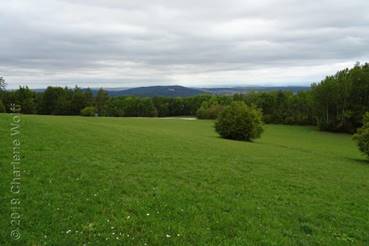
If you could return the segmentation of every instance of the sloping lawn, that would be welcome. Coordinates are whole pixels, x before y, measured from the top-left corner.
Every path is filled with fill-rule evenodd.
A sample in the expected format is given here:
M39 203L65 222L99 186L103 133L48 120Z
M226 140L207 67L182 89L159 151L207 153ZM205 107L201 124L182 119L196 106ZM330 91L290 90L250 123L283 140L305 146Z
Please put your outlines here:
M150 118L95 118L21 115L21 169L20 194L10 193L11 183L14 177L12 161L13 146L10 130L11 116L0 114L0 170L1 210L0 227L0 245L69 245L310 245L369 245L369 164L356 148L349 135L325 133L309 127L267 125L262 138L252 143L225 140L218 137L213 128L213 122L177 119L169 120ZM10 232L18 226L10 226L11 198L17 198L21 201L19 212L21 216L19 230L21 234L18 241L11 240Z

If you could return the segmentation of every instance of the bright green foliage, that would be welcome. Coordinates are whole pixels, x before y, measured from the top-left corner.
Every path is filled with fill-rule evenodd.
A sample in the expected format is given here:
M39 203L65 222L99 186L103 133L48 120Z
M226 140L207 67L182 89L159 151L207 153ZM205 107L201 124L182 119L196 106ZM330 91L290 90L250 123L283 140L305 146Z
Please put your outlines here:
M220 113L224 110L224 106L219 104L218 102L212 103L205 101L201 104L201 106L197 111L196 115L198 119L216 119Z
M357 130L357 132L354 136L354 138L357 142L358 146L360 150L361 151L369 157L369 112L368 112L364 115L363 120L363 126Z
M263 132L262 123L262 115L260 111L254 106L249 106L242 102L233 102L230 106L226 107L223 112L220 113L215 123L215 128L218 133L224 138L230 139L251 141L252 140L260 137L261 133Z
M98 115L101 116L105 116L107 113L107 103L109 99L109 95L108 95L107 91L106 91L101 88L100 88L97 93L95 100L96 110Z
M45 114L56 114L60 115L67 114L72 114L71 109L71 102L73 95L73 91L69 89L65 88L65 89L58 87L48 87L42 94L39 101L38 109L38 113ZM78 113L80 112L79 110Z
M133 97L130 96L126 97L114 97L110 98L108 105L108 115L113 116L139 117L152 117L157 116L157 109L155 108L151 98L145 98Z
M369 64L367 63L363 65L358 64L351 69L345 69L336 73L335 75L326 77L321 83L312 85L312 89L314 106L314 114L317 120L317 123L320 129L334 131L354 132L357 128L361 126L362 115L369 110Z
M92 106L93 104L93 96L91 91L90 90L90 89L85 90L79 89L81 88L76 87L73 92L71 103L71 110L72 114L80 114L81 110L86 107L88 106Z
M212 96L207 100L203 101L200 107L197 111L195 116L199 119L216 119L220 113L224 110L224 107L228 105L232 102L232 98L228 96Z
M94 98L90 89L85 89L83 90L77 87L73 89L64 88L58 87L48 87L44 92L39 94L39 98L36 98L37 106L37 113L43 114L66 115L79 115L82 109L88 106L93 106L94 102Z
M27 87L20 87L16 90L8 91L0 91L0 97L8 111L10 112L10 108L9 108L11 104L16 104L20 106L21 112L21 113L28 114L32 114L37 112L36 95L36 93Z
M14 92L15 96L15 100L13 103L19 104L21 108L21 112L27 114L32 114L36 112L36 106L35 101L36 93L27 87L19 87L19 89Z
M263 116L264 123L287 124L308 125L312 125L315 123L313 119L312 97L310 91L302 91L295 93L288 91L273 91L269 92L251 92L244 94L237 94L233 96L233 99L237 101L243 101L249 105L253 104L262 110Z
M85 108L81 110L81 115L84 116L95 116L96 112L96 108L92 106L89 106L85 107Z

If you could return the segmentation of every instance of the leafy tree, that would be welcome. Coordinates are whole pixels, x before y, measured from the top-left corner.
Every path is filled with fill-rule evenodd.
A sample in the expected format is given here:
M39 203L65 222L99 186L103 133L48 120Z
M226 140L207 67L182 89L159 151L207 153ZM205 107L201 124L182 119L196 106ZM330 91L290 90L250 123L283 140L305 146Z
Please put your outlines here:
M63 88L57 87L47 87L47 89L43 92L42 97L40 103L39 109L39 113L44 114L54 114L56 113L55 110L59 96L63 94L64 92Z
M43 114L66 115L73 114L71 108L72 99L73 95L73 91L67 88L55 87L49 87L42 93L36 94L35 101L38 105L37 104L37 109L38 113Z
M4 78L2 77L0 77L0 91L4 91L6 87L6 83Z
M182 115L187 115L191 116L196 115L196 113L198 109L201 105L203 101L206 101L209 97L209 95L197 95L199 96L184 97L183 99L183 103L184 105Z
M122 97L111 97L107 103L107 115L109 116L120 117L124 116L124 110L123 106L124 102L124 98Z
M152 102L151 98L147 98L142 100L141 101L139 105L140 109L140 111L139 109L140 115L138 116L151 117L156 117L158 115L157 110L154 106L153 102Z
M71 113L75 115L79 115L82 109L86 107L87 106L85 94L80 88L76 87L75 87L72 98L71 103Z
M369 112L366 112L366 113L363 118L363 126L357 130L357 133L353 136L354 140L356 140L360 151L361 151L369 157Z
M209 100L210 96L208 95L201 95L197 96L187 97L182 98L160 97L155 97L151 99L157 111L158 116L162 117L167 116L190 115L196 115L196 113L199 108L204 101Z
M293 124L304 125L313 124L312 103L312 99L311 94L310 92L306 92L302 91L304 92L299 92L295 95L291 95L288 99L285 117L283 120L284 125L285 124Z
M187 114L184 112L185 106L185 100L182 98L170 98L169 101L168 107L169 111L169 115L172 116L182 116Z
M157 115L160 117L170 116L169 109L169 101L167 97L154 97L152 100L153 104L157 111Z
M4 77L0 77L0 100L1 102L3 98L5 93L6 83L4 79L2 78ZM5 107L3 103L2 105L4 108L4 113L5 111Z
M81 115L84 116L95 116L96 112L96 108L93 106L89 106L85 107L85 108L81 110Z
M84 94L84 101L86 106L93 106L95 102L95 99L92 92L90 88L88 88L83 90Z
M109 99L109 96L107 92L101 88L100 88L97 93L96 95L95 102L97 114L100 116L106 115L107 107L107 103Z
M55 106L53 110L53 114L60 115L66 115L71 114L71 106L73 93L72 90L71 90L67 88L62 89L64 90L59 90L59 92L58 96L56 100Z
M326 77L325 79L318 84L313 84L312 88L314 107L314 113L319 129L333 131L354 132L356 128L360 127L362 123L361 120L362 115L369 110L369 64L362 65L358 64L353 69L345 69L338 72L335 75Z
M6 112L6 110L2 100L0 98L0 113L2 113Z
M197 118L202 119L216 119L221 112L223 111L225 106L229 105L232 101L232 97L226 96L214 96L216 95L209 97L207 100L203 101L201 105L196 112L196 114Z
M35 92L34 92L27 87L19 87L19 89L15 91L15 103L16 103L21 106L21 112L27 114L32 114L36 112L35 96Z
M253 104L262 110L263 115L263 119L266 123L289 124L313 124L312 101L311 91L294 93L287 91L272 91L270 92L252 92L245 94L237 94L233 96L233 101L243 101L249 105Z
M157 111L153 104L152 100L149 98L129 97L123 98L122 105L124 113L124 116L135 116L146 117L157 116Z
M197 118L202 119L216 119L220 113L224 110L224 106L219 104L218 102L211 102L205 101L200 105L202 106L198 109L196 114Z
M92 93L90 89L83 90L77 87L75 87L73 91L73 94L71 104L71 114L75 114L76 115L80 114L81 110L86 107L88 106L92 106L93 102L93 98Z
M262 124L262 115L259 109L254 106L249 106L241 101L234 102L229 106L227 106L217 119L215 123L215 130L219 133L221 137L229 139L242 140L250 141L259 137L263 131Z

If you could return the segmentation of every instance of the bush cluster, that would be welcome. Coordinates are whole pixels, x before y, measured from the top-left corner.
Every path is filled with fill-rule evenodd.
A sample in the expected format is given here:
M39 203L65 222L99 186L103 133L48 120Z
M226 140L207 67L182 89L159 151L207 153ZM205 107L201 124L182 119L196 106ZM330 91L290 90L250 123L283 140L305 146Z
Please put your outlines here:
M353 137L357 142L360 151L361 151L369 157L369 112L366 112L363 118L363 126L357 130L357 132Z
M224 110L224 106L217 103L215 104L210 104L206 101L204 102L203 102L201 106L197 111L196 115L198 119L216 119L220 113Z
M259 109L254 106L247 106L244 102L238 101L239 102L234 102L229 106L226 107L223 112L220 113L215 123L215 129L220 135L222 137L227 139L242 140L250 141L259 137L263 131L262 122L262 115Z
M81 115L84 116L95 116L96 112L96 108L92 106L88 106L84 108L81 111Z

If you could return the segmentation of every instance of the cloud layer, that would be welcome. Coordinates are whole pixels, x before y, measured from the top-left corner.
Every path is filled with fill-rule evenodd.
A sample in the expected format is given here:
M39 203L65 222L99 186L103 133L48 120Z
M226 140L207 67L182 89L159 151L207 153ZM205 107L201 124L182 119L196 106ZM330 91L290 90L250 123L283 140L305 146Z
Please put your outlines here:
M0 75L5 77L9 86L28 85L34 88L50 85L125 87L160 84L178 84L190 86L223 86L255 84L264 85L299 84L308 84L347 66L351 66L357 61L369 61L369 0L346 1L336 0L309 1L295 0L262 0L256 1L234 0L223 1L211 0L162 1L80 0L14 0L0 2Z

